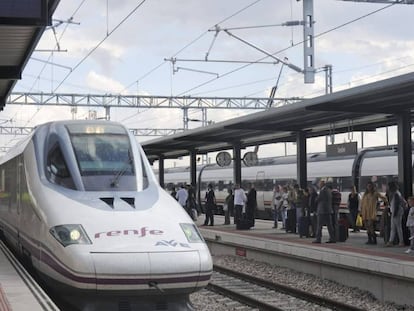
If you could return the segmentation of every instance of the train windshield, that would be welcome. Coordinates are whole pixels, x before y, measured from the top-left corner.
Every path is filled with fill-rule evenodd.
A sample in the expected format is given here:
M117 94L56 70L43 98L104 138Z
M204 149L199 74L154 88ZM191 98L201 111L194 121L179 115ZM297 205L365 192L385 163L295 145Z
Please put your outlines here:
M90 126L75 124L73 125L67 125L71 141L78 165L81 176L86 190L103 190L113 188L117 190L132 190L136 189L135 173L129 137L122 127L110 125Z

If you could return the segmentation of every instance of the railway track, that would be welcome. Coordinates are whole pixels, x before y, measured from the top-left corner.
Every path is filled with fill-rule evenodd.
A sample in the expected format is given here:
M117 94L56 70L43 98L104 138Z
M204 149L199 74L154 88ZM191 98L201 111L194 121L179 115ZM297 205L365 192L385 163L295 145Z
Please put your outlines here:
M284 310L320 310L359 311L363 311L363 309L327 298L305 292L301 290L284 285L271 282L242 273L230 270L224 267L215 265L212 280L208 286L207 289L240 302L252 308L260 310L279 311Z

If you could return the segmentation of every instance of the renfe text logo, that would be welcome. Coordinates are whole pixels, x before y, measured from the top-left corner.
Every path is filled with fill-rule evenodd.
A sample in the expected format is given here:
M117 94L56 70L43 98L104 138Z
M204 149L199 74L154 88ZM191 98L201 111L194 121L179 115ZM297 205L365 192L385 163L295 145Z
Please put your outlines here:
M148 229L147 227L143 227L139 229L131 229L117 230L105 232L100 232L95 234L95 239L97 239L103 236L111 237L118 236L128 236L128 235L140 237L144 237L147 235L162 235L164 232L160 230L154 229Z

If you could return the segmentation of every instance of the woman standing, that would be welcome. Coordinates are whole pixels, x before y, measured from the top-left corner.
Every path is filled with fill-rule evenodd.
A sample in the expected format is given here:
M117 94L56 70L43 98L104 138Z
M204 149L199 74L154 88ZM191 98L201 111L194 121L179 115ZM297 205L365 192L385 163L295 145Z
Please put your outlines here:
M356 191L356 187L354 186L353 185L351 192L348 197L348 207L350 214L351 222L353 230L352 232L359 232L359 228L356 226L356 222L357 216L359 212L359 203L360 199L359 195Z
M382 199L385 205L388 205L388 201L386 197L380 194L376 189L373 183L370 180L367 184L366 189L361 201L361 215L364 223L367 230L368 240L365 244L377 244L376 238L375 227L377 219L377 205L378 199Z

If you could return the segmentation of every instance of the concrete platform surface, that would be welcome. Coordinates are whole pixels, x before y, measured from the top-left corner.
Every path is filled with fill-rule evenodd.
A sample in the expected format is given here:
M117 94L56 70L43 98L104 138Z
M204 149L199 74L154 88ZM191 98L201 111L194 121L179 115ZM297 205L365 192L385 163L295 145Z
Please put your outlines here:
M220 239L220 241L238 244L274 252L279 252L315 260L367 270L374 272L384 273L414 280L414 253L406 254L405 251L410 247L385 247L383 239L379 237L377 245L366 245L367 236L365 231L358 232L354 233L349 230L349 238L344 242L338 242L334 244L323 243L328 240L328 233L325 227L323 231L321 244L312 244L313 238L300 238L298 234L287 233L279 227L278 229L272 229L273 221L255 220L255 227L249 230L237 230L234 224L228 225L224 225L224 216L215 216L215 226L203 226L204 220L204 215L201 215L196 222L205 237L212 239Z

